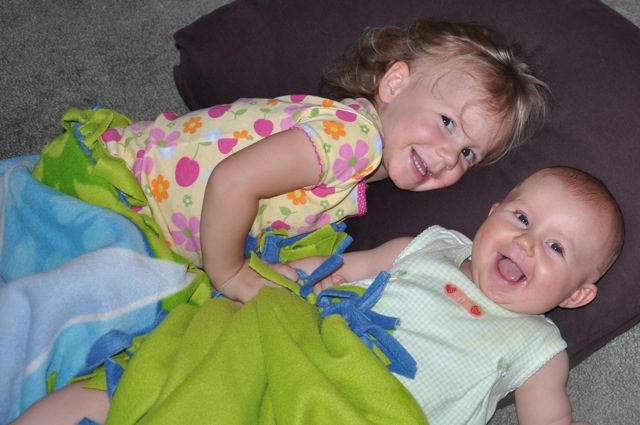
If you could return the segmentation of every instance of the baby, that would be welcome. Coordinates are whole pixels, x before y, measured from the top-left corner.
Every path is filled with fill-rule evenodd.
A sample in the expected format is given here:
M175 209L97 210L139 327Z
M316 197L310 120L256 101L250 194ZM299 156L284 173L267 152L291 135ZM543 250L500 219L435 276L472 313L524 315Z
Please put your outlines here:
M497 402L514 389L519 422L523 424L572 424L572 409L565 389L569 368L566 346L554 324L542 315L555 307L576 308L590 303L597 294L596 283L618 257L624 241L623 217L614 198L602 183L585 172L567 167L552 167L535 173L511 191L503 202L494 204L472 242L460 233L433 226L415 238L395 239L371 250L344 254L343 266L331 277L317 284L316 293L330 285L346 281L351 285L367 287L373 282L367 278L387 269L391 276L381 297L373 308L375 312L400 318L401 322L393 335L416 360L417 372L414 379L398 376L422 406L431 424L486 423L494 413ZM321 259L310 257L293 265L305 271L314 269Z

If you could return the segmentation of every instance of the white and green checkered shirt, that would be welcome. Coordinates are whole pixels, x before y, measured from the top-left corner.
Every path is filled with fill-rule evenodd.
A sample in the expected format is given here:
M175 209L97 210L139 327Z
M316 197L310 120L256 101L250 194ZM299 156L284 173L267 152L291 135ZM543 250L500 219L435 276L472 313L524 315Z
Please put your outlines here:
M400 318L400 324L393 335L411 354L417 362L417 373L415 379L397 377L408 388L423 408L431 425L485 424L493 414L498 401L522 384L550 359L566 347L556 326L542 315L524 315L511 312L492 302L458 268L471 253L471 241L462 234L435 226L425 231L411 242L398 257L390 271L392 276L381 298L373 308L375 312ZM373 281L369 279L355 284L366 287Z

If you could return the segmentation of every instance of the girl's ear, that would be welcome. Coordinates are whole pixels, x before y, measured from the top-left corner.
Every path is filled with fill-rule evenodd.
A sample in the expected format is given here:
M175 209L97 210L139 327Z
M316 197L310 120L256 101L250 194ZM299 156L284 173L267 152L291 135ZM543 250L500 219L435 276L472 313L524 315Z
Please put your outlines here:
M572 308L577 308L589 304L596 297L598 290L597 286L592 283L588 283L581 286L568 298L559 305L559 307L571 309Z
M402 89L402 87L408 83L410 71L407 63L403 61L398 61L393 63L380 80L378 91L378 97L382 102L387 103Z

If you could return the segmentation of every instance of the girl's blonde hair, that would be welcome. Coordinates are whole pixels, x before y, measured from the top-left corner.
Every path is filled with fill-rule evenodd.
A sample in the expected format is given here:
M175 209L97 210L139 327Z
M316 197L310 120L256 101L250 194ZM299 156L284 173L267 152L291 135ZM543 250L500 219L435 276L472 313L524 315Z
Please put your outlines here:
M410 68L440 66L463 71L471 75L478 83L483 94L475 103L493 116L502 117L497 148L482 160L482 164L494 163L530 138L543 123L547 113L549 94L548 86L536 76L536 72L525 60L518 46L509 44L498 31L480 23L465 23L419 19L402 27L386 26L368 29L362 38L330 69L323 75L323 84L328 87L333 97L364 97L375 103L381 79L392 64L398 61L405 61Z

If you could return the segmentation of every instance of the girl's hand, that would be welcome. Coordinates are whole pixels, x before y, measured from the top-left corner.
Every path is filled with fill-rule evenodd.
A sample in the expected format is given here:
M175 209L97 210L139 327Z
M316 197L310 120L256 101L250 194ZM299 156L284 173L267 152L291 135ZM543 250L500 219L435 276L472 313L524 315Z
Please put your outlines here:
M249 261L247 258L237 273L220 285L217 289L226 297L232 300L244 303L255 297L260 289L266 286L281 288L281 286L266 279L249 267ZM298 274L293 268L282 264L268 265L286 278L295 282L298 280Z
M204 196L200 227L200 232L203 260L203 267L215 288L225 294L229 291L230 298L242 301L248 300L255 295L260 287L268 285L268 281L249 269L244 260L244 251L246 238L256 217L260 200L287 193L300 188L311 186L317 182L322 171L313 145L301 131L289 130L274 134L229 156L216 166L210 176Z

